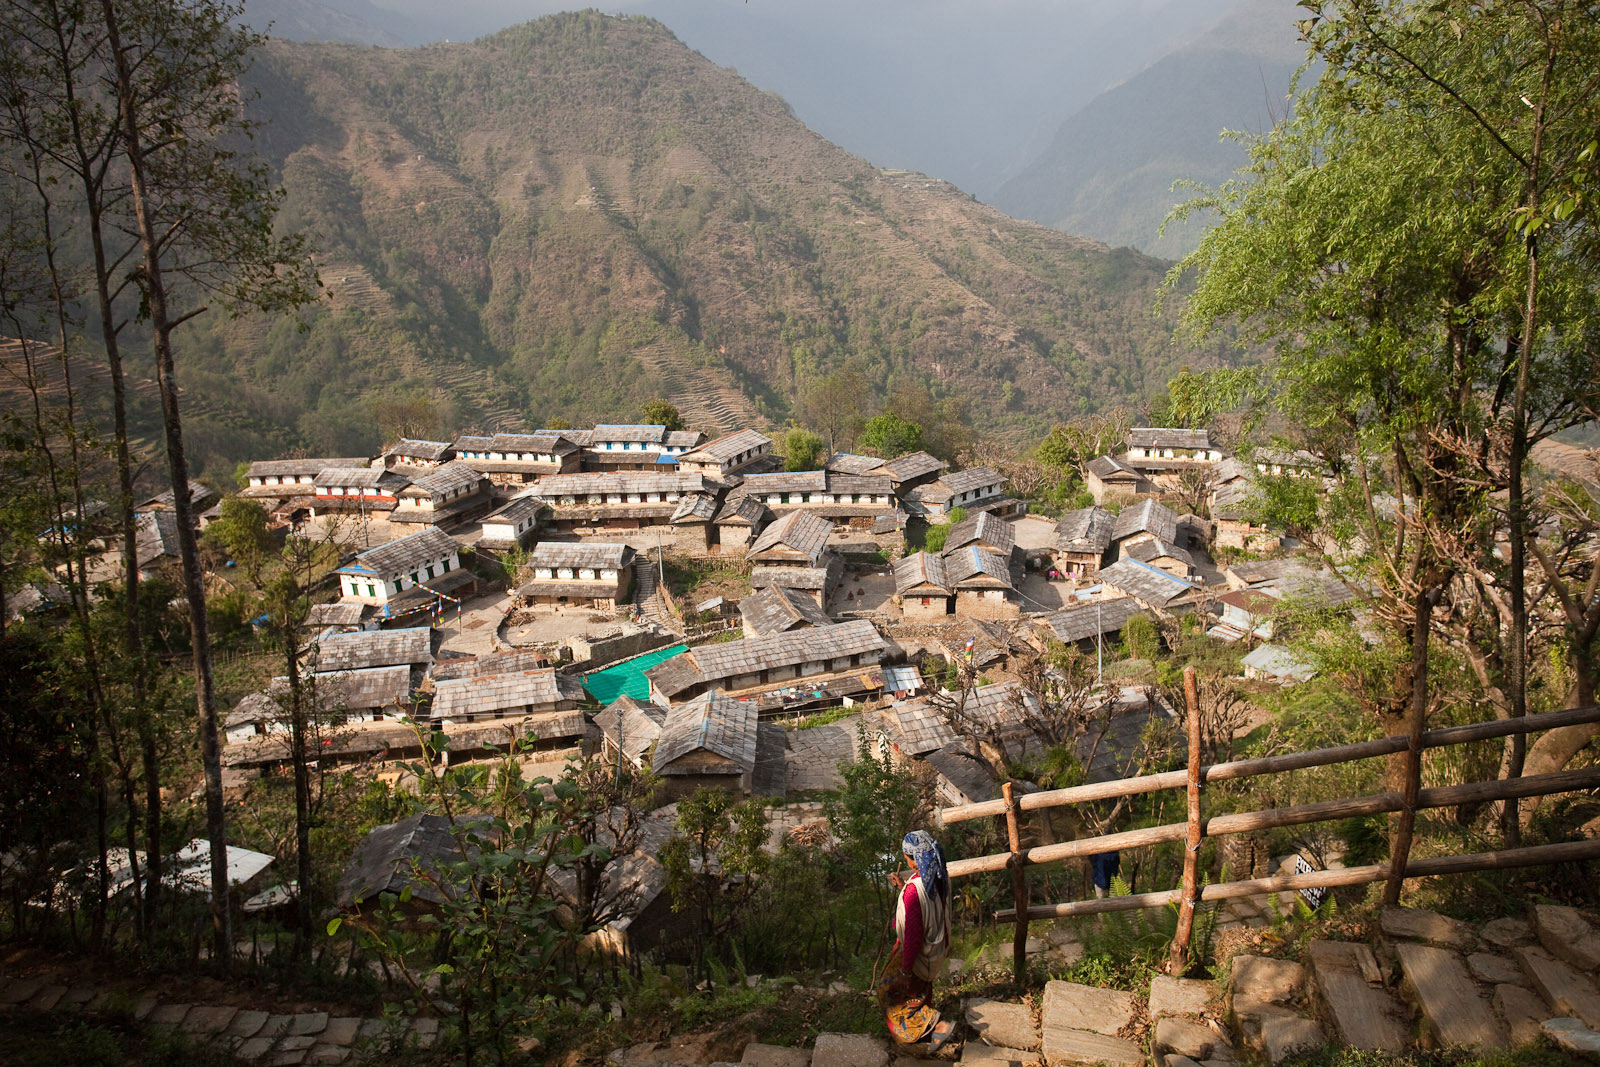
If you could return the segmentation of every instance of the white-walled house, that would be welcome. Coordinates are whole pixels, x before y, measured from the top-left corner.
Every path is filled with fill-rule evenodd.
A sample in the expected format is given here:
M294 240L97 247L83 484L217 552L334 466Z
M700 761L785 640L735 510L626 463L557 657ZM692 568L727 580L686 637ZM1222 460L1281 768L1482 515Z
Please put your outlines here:
M519 545L537 529L539 513L544 509L544 504L537 496L525 495L516 497L481 520L481 536L478 543L488 548L509 548Z
M452 537L435 527L430 527L361 553L349 564L337 570L343 599L382 605L396 598L403 592L460 569L459 547Z
M242 497L284 497L313 494L317 476L327 469L351 469L366 467L370 460L365 457L311 458L256 461L250 464L245 475L247 486L239 492Z

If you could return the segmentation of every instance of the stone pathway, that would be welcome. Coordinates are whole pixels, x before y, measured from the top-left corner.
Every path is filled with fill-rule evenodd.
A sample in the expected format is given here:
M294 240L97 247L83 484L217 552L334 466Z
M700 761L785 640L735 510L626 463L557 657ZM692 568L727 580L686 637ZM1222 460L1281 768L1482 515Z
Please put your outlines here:
M149 994L132 1002L132 1016L148 1024L180 1030L195 1039L228 1047L240 1060L275 1067L308 1064L342 1064L369 1048L376 1051L397 1042L428 1047L438 1038L439 1021L427 1017L396 1025L379 1018L336 1017L324 1012L278 1014L229 1006L164 1002ZM114 1003L128 1004L119 994L87 988L52 985L33 979L0 977L0 1011L101 1013Z

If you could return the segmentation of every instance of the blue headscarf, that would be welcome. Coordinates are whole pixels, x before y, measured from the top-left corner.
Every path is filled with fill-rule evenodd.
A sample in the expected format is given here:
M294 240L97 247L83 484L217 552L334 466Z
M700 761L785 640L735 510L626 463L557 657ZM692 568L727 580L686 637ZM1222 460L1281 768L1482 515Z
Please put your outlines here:
M927 890L942 899L948 898L949 886L944 854L941 847L929 833L923 830L915 830L905 836L902 843L902 851L913 860Z

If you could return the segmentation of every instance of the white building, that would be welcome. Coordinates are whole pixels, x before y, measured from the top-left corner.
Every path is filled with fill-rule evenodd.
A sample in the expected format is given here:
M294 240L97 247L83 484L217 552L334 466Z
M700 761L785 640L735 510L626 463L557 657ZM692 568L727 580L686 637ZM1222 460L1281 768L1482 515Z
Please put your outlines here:
M338 569L343 598L383 606L406 590L416 588L460 569L459 548L454 539L436 527L429 527L359 554L350 564Z

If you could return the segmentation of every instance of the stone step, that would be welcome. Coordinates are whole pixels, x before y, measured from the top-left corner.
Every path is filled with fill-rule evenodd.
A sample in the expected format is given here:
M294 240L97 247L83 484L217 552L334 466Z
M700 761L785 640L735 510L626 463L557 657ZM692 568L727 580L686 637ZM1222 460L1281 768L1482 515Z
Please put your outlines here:
M1600 929L1577 909L1563 906L1540 904L1531 909L1531 925L1540 942L1549 953L1585 973L1600 973Z
M1403 942L1394 946L1404 975L1404 988L1419 1008L1426 1032L1438 1046L1493 1049L1508 1047L1507 1036L1492 1008L1471 977L1459 953L1432 945Z
M1037 1050L1040 1044L1040 1034L1031 1009L1024 1004L981 998L969 998L965 1004L965 1017L969 1030L980 1041L988 1045L1020 1050Z
M1323 1016L1340 1042L1353 1048L1371 1051L1402 1052L1409 1046L1408 1014L1401 1002L1384 987L1381 972L1371 950L1364 944L1312 940L1307 951L1310 974L1319 998Z
M1137 1045L1115 1036L1131 1023L1138 1010L1137 1000L1132 993L1060 981L1046 983L1042 1013L1041 1042L1046 1064L1140 1064L1144 1062L1143 1052Z
M1516 955L1533 987L1556 1013L1577 1018L1592 1029L1600 1029L1600 993L1591 979L1581 974L1565 962L1557 959L1541 948L1529 946L1516 949Z
M1456 950L1469 951L1477 946L1477 936L1469 924L1427 910L1387 905L1380 912L1380 929L1387 938L1425 942Z

